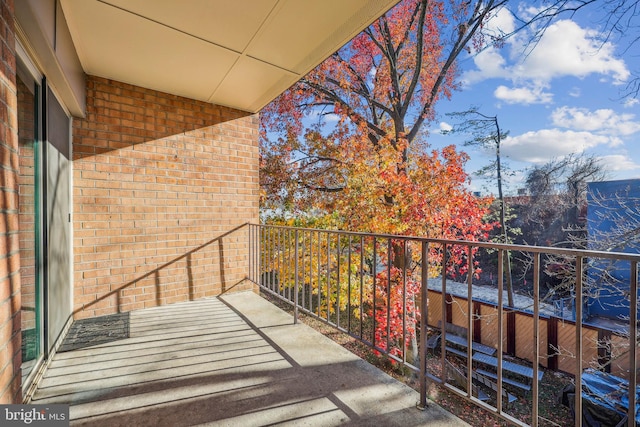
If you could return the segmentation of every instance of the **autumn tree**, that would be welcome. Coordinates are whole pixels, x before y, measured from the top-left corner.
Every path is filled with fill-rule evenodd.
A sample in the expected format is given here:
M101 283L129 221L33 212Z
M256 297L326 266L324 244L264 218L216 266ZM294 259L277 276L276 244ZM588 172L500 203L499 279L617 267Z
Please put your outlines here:
M432 151L427 144L425 127L434 117L434 106L441 97L449 97L456 88L455 59L474 42L480 43L483 36L482 24L507 1L467 2L405 0L351 41L264 110L262 114L262 170L265 207L284 207L294 212L316 210L323 213L336 213L336 226L356 230L403 234L412 233L430 237L477 238L486 230L481 221L485 206L467 191L464 167L467 157L452 146Z
M490 201L475 198L467 189L468 179L463 167L468 157L451 146L436 151L428 146L426 127L435 117L435 105L439 99L449 97L457 87L455 62L458 57L495 40L484 30L486 22L507 1L445 1L405 0L383 16L263 110L261 139L263 206L273 212L310 213L327 218L324 224L343 229L455 239L474 240L485 238L490 226L482 222ZM453 250L448 259L451 273L466 274L468 252ZM402 270L412 265L412 256L394 247L394 253L385 261ZM382 281L392 281L394 277L380 277L380 293L389 291ZM441 254L434 253L430 260L436 264Z

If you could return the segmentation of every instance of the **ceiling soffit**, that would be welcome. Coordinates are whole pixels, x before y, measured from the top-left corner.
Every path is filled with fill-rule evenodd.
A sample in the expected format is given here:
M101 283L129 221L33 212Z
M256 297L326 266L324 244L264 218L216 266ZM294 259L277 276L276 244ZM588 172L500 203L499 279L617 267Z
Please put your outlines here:
M280 94L328 56L347 42L398 1L396 0L99 0L60 0L80 60L86 73L195 99L253 112L257 111Z

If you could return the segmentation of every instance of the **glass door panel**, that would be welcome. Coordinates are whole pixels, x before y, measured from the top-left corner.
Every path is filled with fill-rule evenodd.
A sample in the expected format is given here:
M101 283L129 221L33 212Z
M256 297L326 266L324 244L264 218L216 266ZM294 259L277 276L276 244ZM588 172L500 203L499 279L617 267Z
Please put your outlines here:
M18 109L19 171L18 175L19 193L19 226L20 258L22 345L22 370L23 382L27 379L43 352L42 276L41 225L41 146L40 139L41 135L40 108L41 87L25 65L18 59L17 87Z

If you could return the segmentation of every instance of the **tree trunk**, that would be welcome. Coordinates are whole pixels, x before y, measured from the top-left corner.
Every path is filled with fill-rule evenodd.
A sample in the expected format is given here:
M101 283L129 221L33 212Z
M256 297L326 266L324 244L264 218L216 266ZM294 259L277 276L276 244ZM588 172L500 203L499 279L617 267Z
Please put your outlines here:
M503 234L503 243L508 243L508 239L505 215L505 205L502 186L501 167L501 157L500 153L501 137L500 129L497 117L493 118L495 124L497 133L496 144L496 156L497 178L500 207L500 223ZM508 299L508 305L513 308L514 304L513 285L511 271L510 252L506 250L506 257L503 258L505 263L504 268L506 276L506 280Z

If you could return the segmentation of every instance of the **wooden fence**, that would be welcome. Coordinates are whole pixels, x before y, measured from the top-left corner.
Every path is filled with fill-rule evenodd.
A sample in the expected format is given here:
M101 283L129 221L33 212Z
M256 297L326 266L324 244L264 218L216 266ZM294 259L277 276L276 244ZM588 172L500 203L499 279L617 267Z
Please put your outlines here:
M623 334L594 326L582 324L583 346L582 358L584 367L604 367L605 371L623 378L629 378L629 338ZM539 316L539 365L554 371L562 371L572 375L576 374L575 351L576 325L573 321L553 316ZM505 308L503 315L503 348L507 354L532 362L534 355L533 338L534 318L533 314L525 311ZM428 325L434 327L444 318L446 322L467 328L468 298L446 294L446 313L442 314L442 295L440 291L428 290ZM473 340L497 349L498 331L498 310L496 304L472 300L474 317L473 324ZM636 348L636 356L640 357L640 349Z

